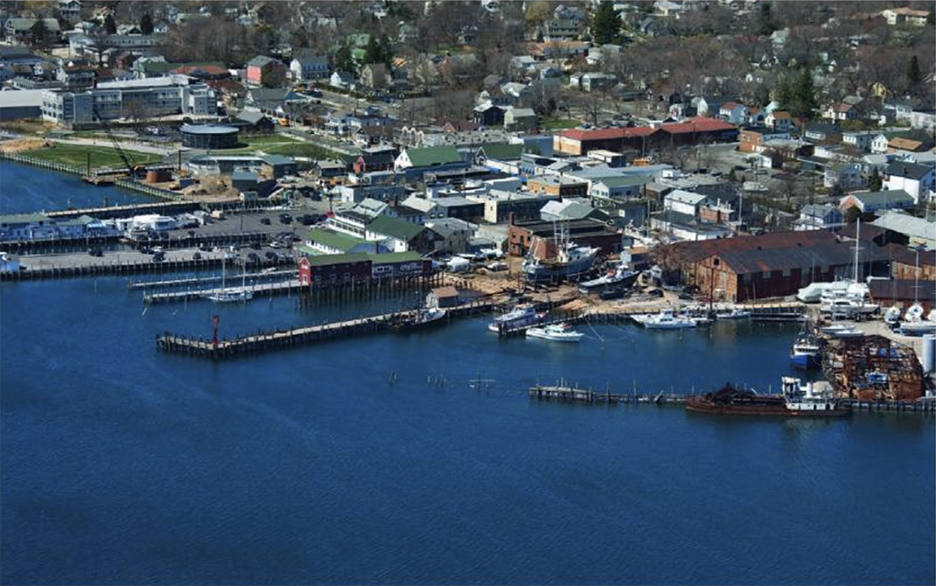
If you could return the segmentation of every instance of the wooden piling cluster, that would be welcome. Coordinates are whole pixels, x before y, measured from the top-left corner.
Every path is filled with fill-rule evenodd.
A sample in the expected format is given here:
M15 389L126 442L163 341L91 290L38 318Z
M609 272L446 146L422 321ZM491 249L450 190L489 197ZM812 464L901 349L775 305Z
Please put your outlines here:
M219 340L216 345L209 339L180 336L167 332L157 336L157 350L162 352L191 355L197 357L217 360L282 348L299 346L327 340L376 333L389 330L393 324L398 324L409 315L411 311L401 311L320 325L278 330L229 339ZM479 299L447 310L449 317L454 318L490 311L493 304L489 299Z
M685 403L688 396L683 394L661 392L655 395L642 394L634 392L629 394L613 393L609 390L601 391L594 391L590 389L581 389L560 384L555 386L535 385L529 389L529 396L533 399L548 401L611 405L628 404L680 405Z
M305 308L368 300L397 299L406 294L418 293L422 298L433 288L441 286L447 282L442 273L435 272L428 274L395 277L355 279L344 282L314 284L305 287L300 291L299 302L300 308ZM461 286L465 287L463 281Z

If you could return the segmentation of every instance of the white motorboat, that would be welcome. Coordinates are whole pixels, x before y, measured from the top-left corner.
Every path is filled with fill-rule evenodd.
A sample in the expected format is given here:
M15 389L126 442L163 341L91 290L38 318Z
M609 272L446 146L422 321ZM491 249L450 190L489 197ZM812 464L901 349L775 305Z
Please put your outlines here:
M534 305L530 304L521 304L516 306L508 312L495 318L492 323L488 326L490 331L501 334L508 333L512 330L517 329L536 324L542 320L543 315L538 314Z
M851 319L868 316L876 313L881 307L877 304L867 302L862 299L858 299L846 296L830 300L831 301L824 301L821 309L822 313L828 314L835 318L842 318Z
M933 313L931 310L928 320L924 318L924 309L919 303L915 303L905 312L904 321L900 322L900 328L901 332L907 335L922 335L932 333L936 333L936 321L932 321Z
M565 323L547 325L543 327L533 327L526 330L526 336L529 337L561 342L579 342L584 335L571 329L570 325Z
M737 309L739 308L734 308L729 311L725 311L716 313L716 320L734 320L747 319L751 317L751 312L747 310Z
M845 338L860 337L864 336L864 332L857 329L855 325L842 323L834 323L831 325L818 328L821 333L827 335L837 338Z
M681 316L677 316L672 309L662 309L659 313L655 314L641 315L633 316L633 319L638 323L649 329L673 329L692 328L697 327L698 323L692 318Z

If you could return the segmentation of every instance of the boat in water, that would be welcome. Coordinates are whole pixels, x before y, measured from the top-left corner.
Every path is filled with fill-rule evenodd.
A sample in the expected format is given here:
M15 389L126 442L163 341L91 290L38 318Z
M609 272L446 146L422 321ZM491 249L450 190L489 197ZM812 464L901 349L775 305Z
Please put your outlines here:
M490 331L500 334L505 334L517 329L523 328L540 323L546 315L537 312L534 304L519 304L506 313L496 317L488 327Z
M676 315L672 309L662 309L659 313L655 314L637 315L631 317L638 323L648 329L672 329L693 328L699 325L694 318Z
M547 325L543 327L532 327L526 330L526 336L529 337L560 342L579 342L584 334L574 331L569 324L565 323Z
M534 283L543 282L555 282L570 279L574 280L591 270L600 252L600 248L576 245L569 239L567 229L559 230L554 238L557 250L556 256L548 259L539 259L533 251L523 262L522 269L527 280Z
M831 387L828 383L808 383L804 386L798 378L784 377L782 381L782 393L778 395L762 395L751 389L736 388L730 384L715 392L689 398L686 402L686 409L693 412L717 414L798 417L831 417L849 415L850 409L835 399Z
M246 285L246 266L242 278L242 284L240 288L227 289L226 284L226 260L222 260L222 281L220 289L207 293L203 297L216 303L233 303L250 301L253 297L253 292L248 289Z
M810 328L810 323L807 319L803 324L802 328L790 351L790 362L793 367L804 370L814 367L818 367L820 363L820 347L819 342L813 334Z
M414 316L399 323L394 326L397 329L417 329L430 327L434 325L438 325L442 323L447 314L446 309L436 308L429 308L419 309Z
M738 308L734 308L729 311L722 311L715 314L716 320L734 320L749 319L751 316L751 311L739 309Z

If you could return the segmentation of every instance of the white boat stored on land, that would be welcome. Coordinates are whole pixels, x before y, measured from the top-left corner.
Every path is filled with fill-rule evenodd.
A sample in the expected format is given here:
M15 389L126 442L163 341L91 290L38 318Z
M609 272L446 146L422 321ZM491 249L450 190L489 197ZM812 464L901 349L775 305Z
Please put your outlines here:
M837 338L845 338L860 337L864 336L864 332L857 329L855 325L842 323L835 323L828 326L820 327L819 330L822 334L828 335Z
M551 324L544 327L533 327L526 330L526 336L529 337L561 342L579 342L584 335L571 329L570 325L565 322L560 324Z
M658 314L636 315L631 318L639 324L650 329L673 329L692 328L697 327L698 323L692 318L681 316L677 316L672 309L662 309Z

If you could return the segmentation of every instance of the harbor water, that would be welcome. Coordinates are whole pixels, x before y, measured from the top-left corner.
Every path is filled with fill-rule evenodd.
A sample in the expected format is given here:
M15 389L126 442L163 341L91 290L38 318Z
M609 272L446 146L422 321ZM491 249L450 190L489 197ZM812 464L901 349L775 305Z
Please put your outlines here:
M916 584L936 581L933 495L936 428L930 415L871 413L824 421L713 417L688 413L677 407L567 405L529 401L527 387L561 378L595 390L707 392L729 380L766 391L790 371L787 354L798 327L736 323L689 331L646 331L633 326L576 326L588 336L578 345L496 337L479 317L420 332L358 337L216 363L156 353L155 335L165 332L211 337L211 315L219 314L222 337L396 309L401 302L302 309L288 296L220 307L204 301L144 308L141 291L128 291L124 277L2 283L0 319L0 582L27 584L531 583ZM61 197L40 187L61 180L72 198L97 198L103 189L66 177L3 162L0 172L0 210L49 208Z

